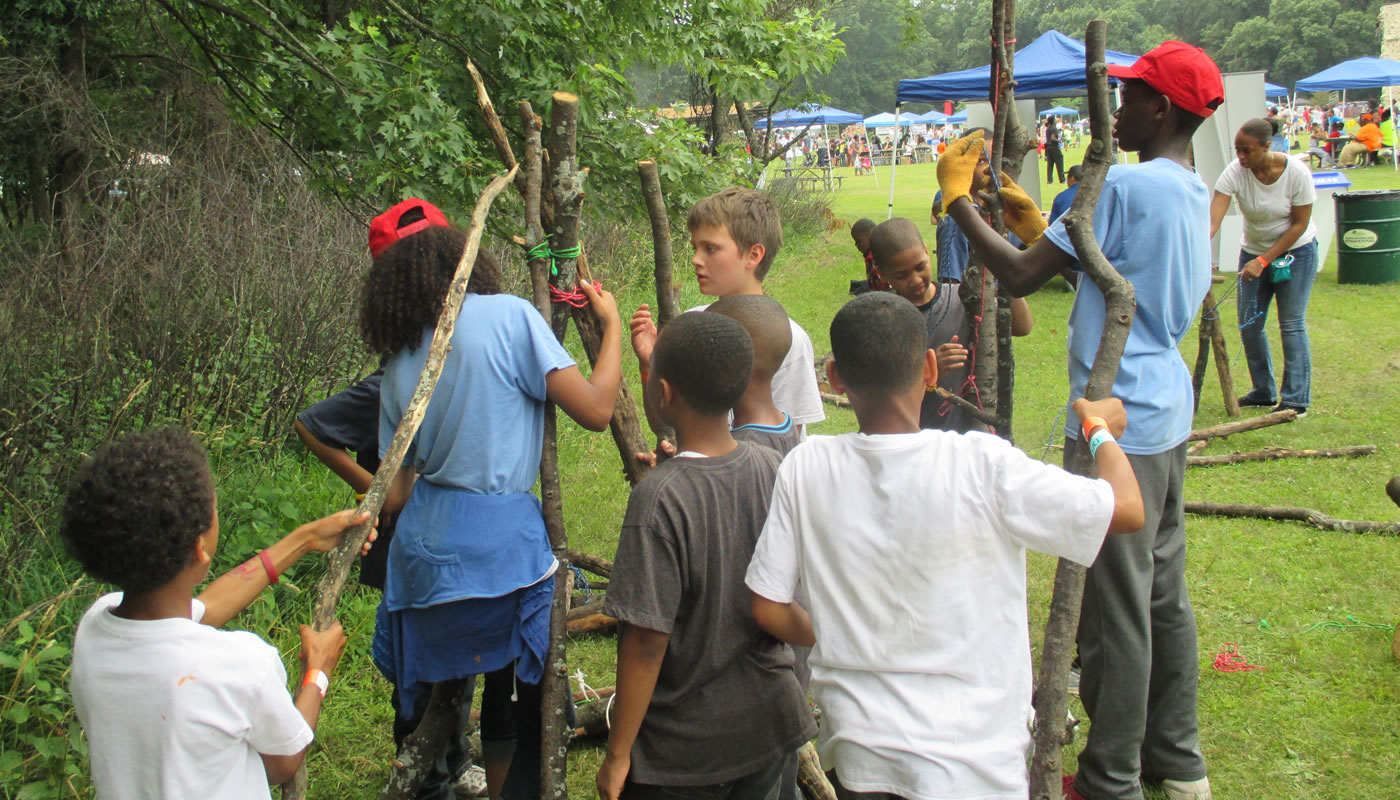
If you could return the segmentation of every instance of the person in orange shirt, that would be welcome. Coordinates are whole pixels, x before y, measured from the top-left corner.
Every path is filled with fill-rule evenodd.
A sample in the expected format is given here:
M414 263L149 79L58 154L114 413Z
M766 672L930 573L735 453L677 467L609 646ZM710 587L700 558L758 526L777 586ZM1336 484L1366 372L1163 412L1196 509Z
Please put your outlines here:
M1345 145L1340 155L1339 162L1343 167L1365 166L1370 153L1379 150L1381 146L1381 137L1379 126L1374 122L1368 122L1359 129L1352 141Z

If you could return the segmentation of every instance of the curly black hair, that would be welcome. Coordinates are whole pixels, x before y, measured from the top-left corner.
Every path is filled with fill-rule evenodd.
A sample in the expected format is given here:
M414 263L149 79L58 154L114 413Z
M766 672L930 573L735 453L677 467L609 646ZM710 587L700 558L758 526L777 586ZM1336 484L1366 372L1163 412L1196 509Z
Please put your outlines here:
M666 379L695 411L708 415L725 415L743 395L751 378L754 351L750 337L742 325L723 314L687 313L674 318L662 328L653 350L653 367L658 377Z
M214 517L214 487L205 451L196 439L186 431L166 428L131 434L109 444L82 462L73 476L63 508L60 533L69 551L88 574L132 594L149 591L171 581L189 562L196 538L211 527Z
M359 330L370 349L378 355L391 355L406 347L413 351L421 342L424 328L436 323L466 242L466 233L454 228L437 226L425 228L392 244L375 259L363 287ZM484 250L480 250L468 284L468 292L482 295L499 294L500 270L494 258Z

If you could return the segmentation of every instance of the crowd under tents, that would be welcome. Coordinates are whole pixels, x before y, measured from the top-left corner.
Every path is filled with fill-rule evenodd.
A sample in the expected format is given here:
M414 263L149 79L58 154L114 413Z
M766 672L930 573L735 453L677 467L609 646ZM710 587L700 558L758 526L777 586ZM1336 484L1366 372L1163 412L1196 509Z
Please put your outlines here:
M1375 57L1364 57L1343 62L1300 80L1295 85L1295 92L1316 91L1343 91L1343 96L1347 89L1386 88L1388 104L1394 104L1393 86L1400 84L1400 61ZM1400 171L1400 146L1391 146L1393 167Z
M863 123L863 117L859 114L828 107L807 106L807 107L782 111L757 121L753 127L766 130L771 122L773 128L801 128L810 126L843 125Z

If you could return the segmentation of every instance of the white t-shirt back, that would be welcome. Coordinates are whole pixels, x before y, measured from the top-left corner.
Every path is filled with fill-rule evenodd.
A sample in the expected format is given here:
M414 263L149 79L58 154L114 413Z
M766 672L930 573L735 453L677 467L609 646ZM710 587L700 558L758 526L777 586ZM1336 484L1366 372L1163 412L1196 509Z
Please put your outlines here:
M1113 510L1113 494L1107 482L1079 477L1034 460L995 435L927 430L911 434L814 436L791 451L781 464L768 519L745 578L751 590L776 602L799 602L810 614L817 641L810 658L812 694L824 711L819 748L824 769L836 769L843 785L856 792L886 792L915 800L955 797L1023 799L1027 790L1025 756L1030 742L1027 721L1032 684L1026 603L1025 548L1089 564L1096 558Z
M772 393L774 404L779 410L787 413L795 425L807 425L823 421L825 416L819 388L816 381L814 347L809 336L801 326L789 318L792 336L791 346L784 360L772 381ZM710 304L695 307L692 311L705 311Z
M200 601L192 600L192 619L126 620L110 612L123 600L120 592L100 597L81 619L75 638L71 684L76 710L88 739L93 783L100 799L240 800L271 797L261 755L295 755L312 741L313 733L294 705L287 687L287 675L277 650L252 633L220 630L198 623L205 610Z
M1302 161L1288 157L1283 174L1272 184L1266 185L1260 182L1248 168L1243 167L1237 159L1231 160L1217 180L1215 191L1234 197L1240 208L1244 221L1242 246L1246 252L1255 255L1262 254L1275 244L1290 225L1291 208L1295 206L1313 205L1316 200L1316 192L1310 171ZM1311 218L1307 227L1294 244L1295 248L1313 241L1317 234Z

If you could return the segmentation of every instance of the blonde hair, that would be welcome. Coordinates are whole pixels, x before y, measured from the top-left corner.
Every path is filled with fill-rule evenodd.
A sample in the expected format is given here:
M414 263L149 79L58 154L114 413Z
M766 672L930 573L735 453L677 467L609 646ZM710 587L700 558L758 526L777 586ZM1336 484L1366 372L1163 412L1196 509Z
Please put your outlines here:
M731 187L701 200L690 210L687 222L689 231L693 233L700 226L724 227L743 253L756 244L764 245L764 256L755 269L754 276L760 283L764 280L782 244L782 231L780 217L775 205L767 195L751 189Z

